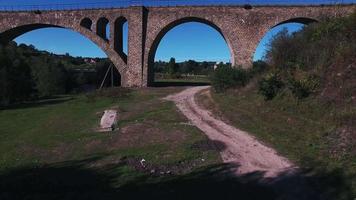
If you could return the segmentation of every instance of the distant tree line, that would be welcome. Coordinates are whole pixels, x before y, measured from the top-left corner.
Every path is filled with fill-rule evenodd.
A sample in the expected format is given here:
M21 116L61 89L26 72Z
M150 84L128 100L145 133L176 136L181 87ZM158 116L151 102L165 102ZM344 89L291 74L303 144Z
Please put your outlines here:
M50 97L54 95L65 94L83 91L91 87L97 88L100 84L110 64L109 59L99 58L90 59L92 58L73 57L68 54L64 55L57 55L44 51L38 51L33 45L28 46L23 44L17 45L14 41L5 46L0 45L0 104L2 106L14 103ZM120 81L120 76L115 70L114 82L117 86ZM109 85L111 81L109 79L104 85Z
M192 60L190 60L178 63L176 61L174 58L171 58L169 62L161 61L155 62L154 70L155 68L155 73L160 73L167 74L171 76L171 78L178 78L182 75L184 74L201 75L208 75L214 70L214 66L217 62L209 62L205 61L203 62L199 62Z

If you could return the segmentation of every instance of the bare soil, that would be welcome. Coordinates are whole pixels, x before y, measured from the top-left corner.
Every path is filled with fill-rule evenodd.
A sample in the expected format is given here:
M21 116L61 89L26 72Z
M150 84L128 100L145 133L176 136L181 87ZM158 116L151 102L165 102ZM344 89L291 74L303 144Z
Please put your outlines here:
M224 162L236 164L235 174L238 175L245 174L258 171L263 172L265 177L274 177L281 173L292 171L297 167L284 157L280 155L273 149L262 143L248 133L232 126L217 118L211 113L198 105L195 100L195 95L204 90L208 89L210 86L202 86L200 87L191 87L179 93L170 95L164 99L166 100L173 101L181 112L197 127L205 133L211 141L219 142L218 149Z

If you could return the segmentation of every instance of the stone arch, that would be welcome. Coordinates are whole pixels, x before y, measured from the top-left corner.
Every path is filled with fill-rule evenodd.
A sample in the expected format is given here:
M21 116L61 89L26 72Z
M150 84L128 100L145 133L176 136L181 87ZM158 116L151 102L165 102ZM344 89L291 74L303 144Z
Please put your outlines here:
M122 57L125 62L127 62L127 55L123 50L123 43L124 37L123 39L124 33L123 35L124 29L124 24L129 21L124 17L122 16L118 18L117 18L114 23L114 50Z
M59 24L32 23L34 24L19 24L15 27L5 28L0 34L0 44L6 44L18 37L28 32L39 29L44 28L61 28L71 30L82 35L87 38L95 44L102 50L103 50L108 57L113 63L117 69L121 77L121 85L125 85L125 77L124 77L126 65L118 55L114 51L110 49L110 47L108 43L104 41L93 32L83 27L79 26L67 26Z
M148 55L147 78L147 84L148 86L152 85L152 84L154 80L154 74L153 70L154 60L155 55L160 42L167 33L175 27L182 24L190 22L198 22L209 26L213 28L220 33L220 34L223 38L227 44L230 51L231 62L234 63L234 52L231 44L229 40L222 31L222 29L217 25L211 21L198 17L185 17L174 21L170 23L160 30L158 34L156 35L150 48L149 49Z
M20 36L21 35L34 30L44 28L48 28L52 27L63 28L61 27L56 25L46 24L28 24L26 25L18 26L14 28L9 29L5 31L0 34L0 40L2 44L6 44L12 40Z
M96 29L97 35L99 36L106 41L110 41L109 40L106 29L109 24L109 20L107 18L103 17L102 17L97 20Z
M91 19L86 17L87 18L82 19L80 23L81 26L86 28L90 30L91 30L92 26L92 20Z

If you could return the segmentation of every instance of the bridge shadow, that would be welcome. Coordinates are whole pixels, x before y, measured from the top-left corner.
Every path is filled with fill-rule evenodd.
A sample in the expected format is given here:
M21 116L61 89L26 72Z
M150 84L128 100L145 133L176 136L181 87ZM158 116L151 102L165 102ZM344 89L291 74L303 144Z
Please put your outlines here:
M164 81L160 81L158 82L154 82L149 85L152 87L178 87L195 86L205 86L210 85L210 83L204 82L188 82L190 81L184 82L176 82Z
M214 164L184 175L172 175L161 177L153 176L149 174L137 174L128 181L128 176L121 170L125 163L109 164L98 169L89 166L101 158L94 158L85 160L64 162L38 167L23 167L0 172L0 199L4 200L25 199L31 200L64 199L82 200L87 199L101 199L105 200L118 199L231 199L253 200L295 199L301 200L306 199L337 199L341 197L350 197L351 192L344 179L343 173L339 170L311 175L309 171L281 174L276 178L264 178L264 172L256 172L237 177L232 175L232 171L239 167L232 164ZM329 185L323 185L326 181Z

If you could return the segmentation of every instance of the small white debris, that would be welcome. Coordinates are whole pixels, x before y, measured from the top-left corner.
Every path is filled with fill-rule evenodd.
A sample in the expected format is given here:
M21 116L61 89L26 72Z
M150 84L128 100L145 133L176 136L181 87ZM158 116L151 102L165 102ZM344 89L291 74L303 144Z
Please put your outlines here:
M183 125L189 126L193 126L195 125L190 122L181 122L178 124Z
M140 162L141 166L144 167L145 167L146 160L144 159L143 158Z

